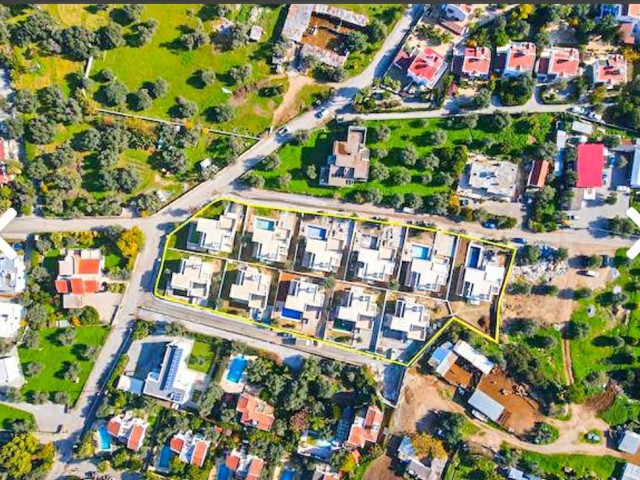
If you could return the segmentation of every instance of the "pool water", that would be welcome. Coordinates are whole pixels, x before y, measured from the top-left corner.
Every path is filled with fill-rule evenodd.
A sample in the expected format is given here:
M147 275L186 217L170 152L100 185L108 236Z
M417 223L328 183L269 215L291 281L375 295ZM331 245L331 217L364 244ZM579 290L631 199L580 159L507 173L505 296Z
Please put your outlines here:
M420 245L412 245L411 248L411 252L412 258L419 259L425 259L425 260L429 258L430 249L428 247Z
M219 466L218 471L217 480L228 480L230 477L231 471L224 463Z
M307 231L307 237L313 239L326 240L327 234L327 229L325 228L320 227L316 226L308 226Z
M263 230L273 231L275 228L275 222L272 220L270 220L262 218L257 218L256 221L256 228Z
M110 450L111 446L111 438L106 426L101 426L98 430L98 439L99 447L101 451L106 451Z
M477 268L479 264L480 256L481 252L481 248L477 247L471 247L470 249L468 266L472 268Z
M248 364L248 361L241 355L235 356L231 362L227 376L227 380L232 383L238 383L241 381L244 371Z
M170 470L170 461L174 454L171 450L169 446L164 446L160 452L158 464L158 468L165 470Z
M293 480L295 476L295 471L293 470L288 469L284 469L280 477L280 480Z
M295 310L286 308L282 308L282 316L290 319L297 320L301 320L302 318L302 312Z

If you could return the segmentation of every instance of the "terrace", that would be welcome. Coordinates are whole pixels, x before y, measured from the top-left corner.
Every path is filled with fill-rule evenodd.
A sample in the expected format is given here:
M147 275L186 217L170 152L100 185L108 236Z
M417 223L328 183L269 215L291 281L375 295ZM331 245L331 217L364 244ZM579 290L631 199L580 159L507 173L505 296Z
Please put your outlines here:
M187 245L187 249L198 251L204 251L215 254L231 254L234 249L236 237L242 223L243 214L242 213L243 207L235 203L228 203L225 207L223 212L216 218L197 218L195 222L190 224Z
M354 276L367 281L388 282L395 276L397 266L398 255L404 240L405 228L398 226L375 224L359 224L355 234L352 252L356 267L351 269Z
M305 241L302 249L301 264L303 268L329 273L337 273L341 266L344 254L349 246L353 224L351 220L326 216L324 217L312 217L303 219L300 231L301 238Z
M411 291L416 292L430 292L443 297L446 293L446 289L451 269L451 263L455 252L456 240L454 236L438 232L434 234L422 235L426 240L423 244L421 239L414 237L405 242L402 259L404 271L403 285Z
M259 268L244 264L240 264L235 272L235 277L230 287L229 298L232 302L240 304L247 308L250 318L257 321L262 320L268 305L268 300L273 278L271 274L266 271Z
M309 335L316 335L320 323L323 319L326 297L324 286L311 279L294 275L286 275L282 274L274 317L282 322L282 327L297 329Z
M251 237L252 246L251 251L251 256L257 260L262 262L273 263L285 263L288 259L291 243L297 223L297 215L293 213L284 211L273 211L273 216L257 214L251 218L247 232Z

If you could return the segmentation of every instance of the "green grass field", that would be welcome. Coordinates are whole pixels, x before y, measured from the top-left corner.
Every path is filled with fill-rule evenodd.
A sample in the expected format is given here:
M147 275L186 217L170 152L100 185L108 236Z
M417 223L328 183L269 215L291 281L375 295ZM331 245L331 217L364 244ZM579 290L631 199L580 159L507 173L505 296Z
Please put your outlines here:
M516 335L510 336L511 340L523 344L532 351L533 355L540 360L545 377L551 381L566 384L566 378L564 370L562 351L562 336L560 332L551 327L546 328L540 328L534 337L525 337L521 335ZM552 348L543 348L539 346L539 339L543 337L553 337L556 341L556 345Z
M42 372L34 377L26 377L27 382L21 390L28 398L30 393L38 391L52 394L59 391L65 391L69 393L72 406L76 402L91 370L94 362L82 359L83 346L90 345L102 346L109 332L107 328L99 326L76 327L76 338L74 344L68 347L59 345L56 340L56 336L63 329L51 328L38 331L40 338L40 348L36 350L27 349L22 347L18 350L23 370L30 361L40 363L43 367ZM61 378L61 372L68 363L78 364L80 368L79 380L77 383Z
M35 425L35 421L34 417L31 413L15 408L5 405L0 405L0 424L1 428L5 429L9 428L10 423L15 420L25 420L31 425Z
M559 478L564 478L564 468L569 467L573 469L575 478L584 478L590 475L595 475L595 478L603 479L612 478L622 466L622 461L613 457L607 456L567 455L544 455L528 451L522 452L522 458L530 462L534 462L538 465L541 472L545 475L559 475Z
M197 340L196 339L189 360L188 366L192 369L204 373L208 373L210 370L215 358L215 349L214 345Z
M443 119L376 121L364 122L369 129L367 145L372 151L383 147L389 154L382 162L392 171L399 167L398 154L403 147L414 145L421 157L435 149L429 139L431 133L439 129L445 131L448 145L453 145L470 142L469 150L478 150L480 143L488 137L508 146L509 151L521 152L534 142L542 142L547 138L552 128L553 116L545 114L530 116L532 125L527 124L525 116L515 120L506 130L498 132L491 131L484 118L480 119L478 128L472 130L465 128L449 128ZM423 196L431 195L448 189L448 187L421 184L417 179L423 172L417 169L410 169L413 177L413 183L396 187L387 182L373 181L339 189L320 187L317 180L311 181L305 175L305 169L310 165L314 165L318 173L331 152L333 141L345 138L345 128L332 122L327 128L312 132L309 141L303 145L288 144L278 152L281 159L281 167L275 171L259 172L266 179L266 188L278 190L277 179L289 172L293 180L285 191L324 197L336 196L343 198L348 198L369 187L377 187L385 195L396 193L405 194L411 192ZM386 142L377 142L371 132L372 128L382 124L387 125L391 130L390 140Z

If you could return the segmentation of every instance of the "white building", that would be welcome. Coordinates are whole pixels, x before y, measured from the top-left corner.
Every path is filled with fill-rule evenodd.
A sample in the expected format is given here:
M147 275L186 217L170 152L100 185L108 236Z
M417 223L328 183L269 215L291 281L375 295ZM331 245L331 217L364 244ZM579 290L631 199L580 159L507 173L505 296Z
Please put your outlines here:
M470 162L468 174L463 176L459 184L458 191L459 195L475 199L493 199L501 201L511 201L514 197L516 192L518 165L510 162L490 160L484 158L480 158Z
M455 242L455 237L443 233L437 232L432 246L422 244L415 242L407 243L405 248L404 259L409 264L405 274L404 285L418 292L437 292L447 284L451 267L451 260L454 254Z
M311 321L319 319L324 307L325 298L324 287L302 278L290 281L286 298L280 313L284 319L305 322Z
M403 228L394 226L381 227L376 233L358 233L354 250L357 255L357 267L356 276L365 280L383 282L388 281L395 273L398 251L402 243L403 237Z
M24 318L25 312L25 308L21 305L16 303L0 302L0 338L14 338L20 328L22 319Z
M213 272L213 264L203 261L202 257L192 256L189 257L180 259L179 272L173 272L169 283L168 289L172 295L184 297L188 298L191 303L198 304L206 303L209 293L211 285L211 279Z
M354 324L356 329L365 330L372 330L377 316L379 315L379 308L376 300L377 294L367 293L363 288L354 286L349 288L347 295L343 296L343 300L337 309L336 314L337 319L350 322Z
M498 56L498 62L502 69L502 75L509 77L517 77L523 75L530 75L534 69L536 58L536 48L535 44L527 42L511 42L506 45L501 47L497 47L496 51Z
M0 293L23 293L26 285L24 255L19 255L14 259L12 260L0 253Z
M211 253L224 253L229 254L233 252L236 234L240 226L241 221L240 214L232 207L237 207L237 205L229 203L224 211L217 219L203 218L198 218L194 224L191 224L190 228L195 230L194 239L191 238L193 232L190 232L190 240L186 243L189 249L199 250L204 250Z
M301 234L304 238L306 243L302 260L303 267L328 273L337 271L340 267L343 256L346 252L349 246L349 239L351 227L351 221L346 219L323 217L315 222L303 224L301 228Z
M231 300L239 303L246 304L250 311L250 317L256 320L260 320L264 311L267 307L268 298L272 279L271 275L261 272L258 268L247 265L239 265L234 282L231 286L229 297Z
M10 387L15 388L20 388L25 382L22 372L21 364L19 358L17 349L13 348L12 352L6 356L0 357L0 388L6 388Z
M492 252L485 252L484 247L478 243L473 242L469 244L467 252L466 264L463 268L461 287L458 293L470 303L476 305L483 301L486 302L491 302L495 296L499 295L501 287L505 277L506 269L495 262L495 254Z
M293 231L295 227L296 215L290 212L280 212L277 219L257 216L253 218L253 232L251 237L253 244L253 256L260 261L285 263L288 257Z
M634 151L632 170L630 180L630 187L635 189L640 188L640 139L636 139L636 143Z
M402 332L408 340L425 341L429 327L430 321L430 316L427 307L418 303L411 297L406 298L396 301L394 312L387 315L386 321L388 329L398 332Z

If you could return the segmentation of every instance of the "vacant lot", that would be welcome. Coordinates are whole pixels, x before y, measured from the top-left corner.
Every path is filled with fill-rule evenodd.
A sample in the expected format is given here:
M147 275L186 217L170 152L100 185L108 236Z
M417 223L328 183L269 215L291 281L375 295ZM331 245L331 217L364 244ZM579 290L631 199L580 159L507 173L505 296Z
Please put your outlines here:
M60 345L57 339L59 334L65 329L51 328L38 331L40 339L40 348L34 349L20 348L19 353L23 369L31 362L42 364L42 371L38 375L26 378L27 382L23 387L22 391L28 397L35 392L43 392L51 394L58 392L66 392L70 395L71 405L75 404L80 394L94 363L93 361L85 360L83 354L85 347L91 345L102 346L109 331L106 327L97 326L75 327L75 342L70 346ZM62 375L65 370L71 364L77 364L80 368L77 382L70 380L65 380Z

